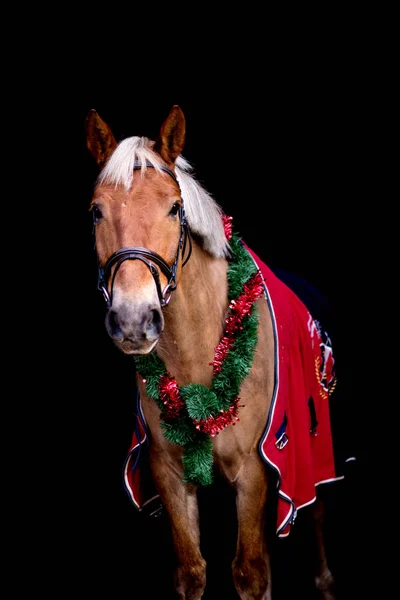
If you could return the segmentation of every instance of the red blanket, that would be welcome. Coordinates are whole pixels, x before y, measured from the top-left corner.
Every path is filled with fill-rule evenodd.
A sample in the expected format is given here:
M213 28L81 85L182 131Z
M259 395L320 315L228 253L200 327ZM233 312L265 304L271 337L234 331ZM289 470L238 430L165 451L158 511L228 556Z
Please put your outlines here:
M336 385L333 354L329 338L318 321L313 318L305 305L294 292L265 265L253 251L246 246L256 263L264 279L266 300L271 314L275 339L275 384L272 402L264 434L259 445L260 456L277 474L278 511L277 516L277 534L281 537L287 536L296 516L297 510L312 503L316 497L315 486L343 478L337 476L335 469L330 420L329 396ZM146 427L138 396L138 416L131 446L125 463L124 480L126 488L135 506L141 511L145 506L156 511L160 505L159 498L147 469L143 478L143 467L146 460Z

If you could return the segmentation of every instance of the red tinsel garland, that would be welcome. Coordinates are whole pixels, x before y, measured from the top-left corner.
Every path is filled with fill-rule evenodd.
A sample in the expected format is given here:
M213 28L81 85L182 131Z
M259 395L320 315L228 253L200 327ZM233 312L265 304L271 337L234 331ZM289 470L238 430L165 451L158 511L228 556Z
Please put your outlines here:
M240 421L238 414L239 407L244 407L244 405L239 405L240 396L233 400L232 405L225 411L221 410L219 415L215 417L212 415L206 419L198 421L194 420L197 429L205 433L209 433L211 437L215 437L220 431L232 423L233 427L235 425L235 421Z
M241 328L241 323L243 319L250 311L253 304L263 293L263 285L262 278L258 270L244 286L244 292L237 300L233 299L230 304L230 313L226 320L226 326L224 335L219 345L216 347L214 361L208 364L213 365L213 373L215 374L221 371L222 365L228 352L235 342L235 333L237 329Z
M232 223L233 217L225 215L224 214L222 218L223 222L224 230L227 240L230 240L232 237Z
M184 407L184 403L180 396L178 384L175 379L170 377L166 374L160 378L159 391L160 398L164 406L162 413L163 418L169 419L178 417Z

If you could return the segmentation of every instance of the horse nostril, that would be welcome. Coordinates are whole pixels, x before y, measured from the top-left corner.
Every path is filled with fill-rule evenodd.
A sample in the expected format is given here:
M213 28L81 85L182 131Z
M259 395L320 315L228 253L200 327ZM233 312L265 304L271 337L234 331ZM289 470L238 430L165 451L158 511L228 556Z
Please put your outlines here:
M149 317L147 321L146 328L146 334L148 339L156 339L160 334L162 330L162 324L163 322L161 312L156 309L154 309L149 312Z
M108 331L113 338L121 339L122 341L123 337L123 333L119 323L118 315L115 311L111 310L108 312L107 319Z

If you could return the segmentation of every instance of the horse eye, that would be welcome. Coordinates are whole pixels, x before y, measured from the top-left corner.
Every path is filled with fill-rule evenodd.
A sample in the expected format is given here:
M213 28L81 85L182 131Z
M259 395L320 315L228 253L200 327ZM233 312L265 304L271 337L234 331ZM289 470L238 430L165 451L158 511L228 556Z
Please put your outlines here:
M172 216L176 216L179 211L180 207L180 203L178 202L176 202L172 207L170 213L168 213Z
M93 213L94 221L96 223L101 220L102 217L102 213L100 209L97 205L94 205L92 209Z

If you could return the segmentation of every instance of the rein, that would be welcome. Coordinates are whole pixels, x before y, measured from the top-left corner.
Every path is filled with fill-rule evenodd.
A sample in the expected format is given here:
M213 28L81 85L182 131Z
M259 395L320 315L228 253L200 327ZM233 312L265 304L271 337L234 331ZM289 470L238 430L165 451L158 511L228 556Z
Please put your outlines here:
M179 217L181 226L180 231L180 236L176 256L174 262L171 266L158 254L152 250L141 247L124 247L119 249L109 257L104 267L100 266L97 255L98 271L98 282L97 286L98 290L102 292L107 308L111 308L113 286L118 269L125 260L140 260L148 267L154 279L161 307L167 306L171 298L173 292L177 286L176 276L181 250L184 257L187 242L189 242L189 251L188 255L184 261L182 267L187 263L190 257L192 249L191 239L183 204L179 210ZM159 167L169 175L176 182L179 188L179 183L173 171L164 165L160 164ZM168 282L164 289L161 288L160 278L158 269L164 274ZM111 282L110 292L108 292L107 285L111 274L111 270L115 266ZM135 161L133 169L138 170L142 168L141 163ZM155 168L153 164L146 160L146 167ZM95 231L95 215L93 211L93 236Z

